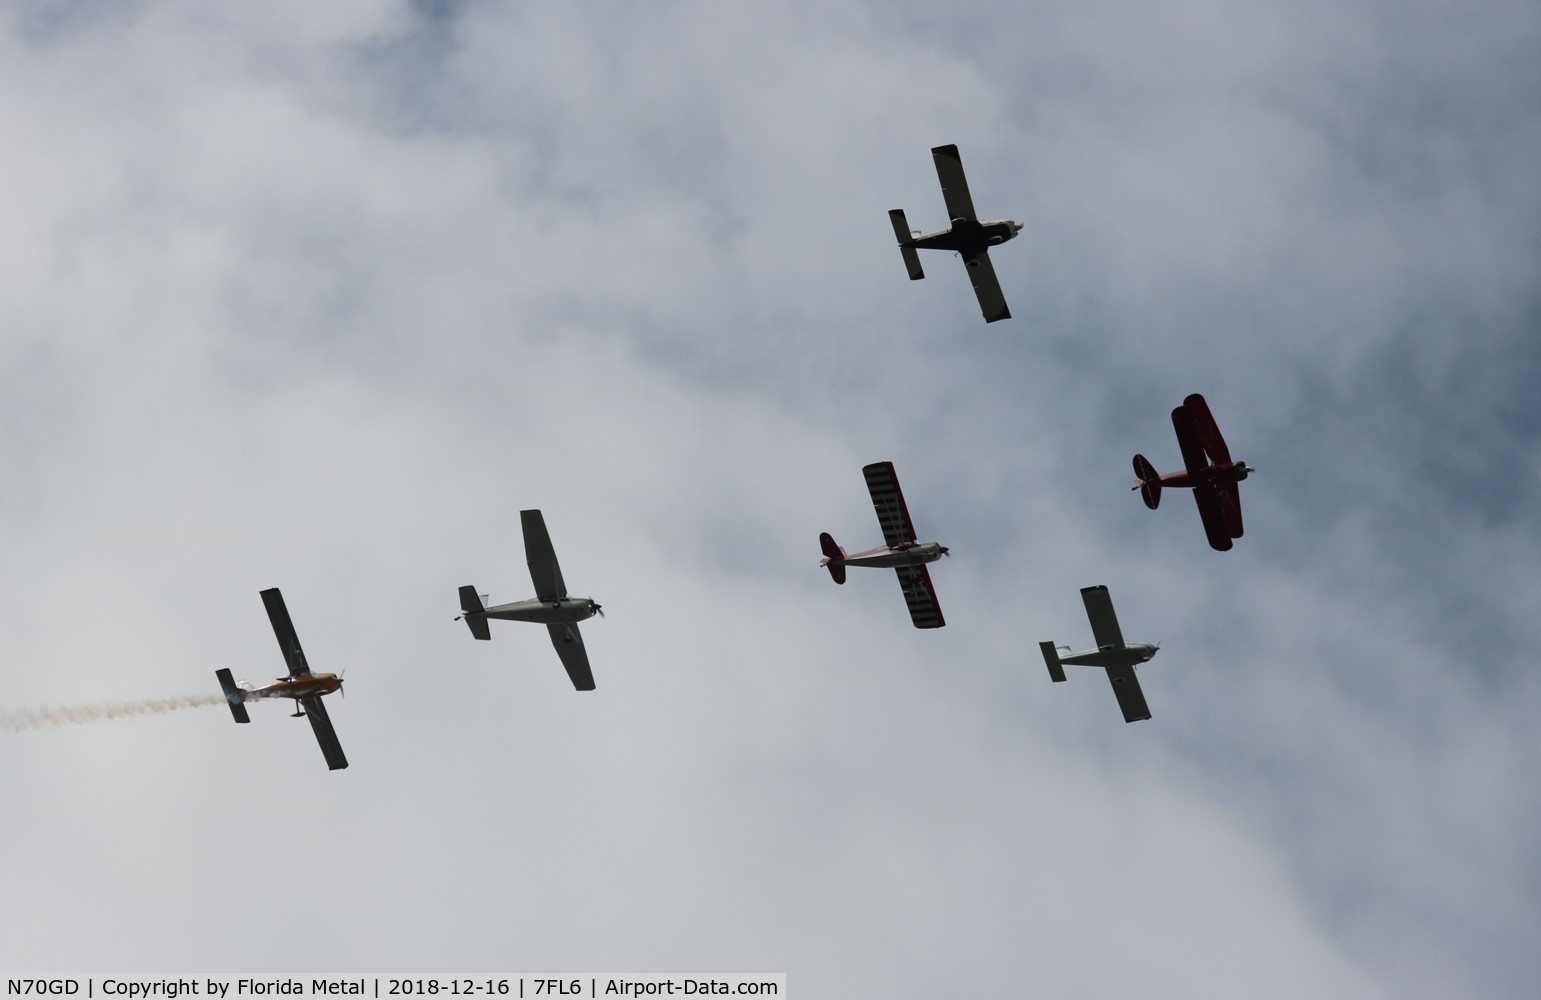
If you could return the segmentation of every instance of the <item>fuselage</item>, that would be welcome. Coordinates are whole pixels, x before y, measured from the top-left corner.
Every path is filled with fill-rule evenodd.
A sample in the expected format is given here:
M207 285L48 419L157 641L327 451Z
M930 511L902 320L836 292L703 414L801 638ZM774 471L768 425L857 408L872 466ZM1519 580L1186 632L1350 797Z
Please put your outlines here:
M910 566L934 562L947 553L948 548L934 542L917 542L897 547L884 546L856 553L845 554L840 561L845 565L884 568ZM820 565L827 565L831 560L827 557L821 560Z
M252 700L281 697L300 699L328 694L340 689L341 680L337 675L330 673L311 673L295 677L279 678L275 683L265 687L247 690L242 693L242 700Z
M1196 473L1191 473L1185 470L1162 475L1153 480L1163 487L1184 488L1193 488L1204 485L1243 481L1253 470L1240 460L1230 463L1208 466Z
M488 618L535 622L547 624L576 623L594 616L600 607L592 598L562 597L546 600L536 598L487 608L482 614Z
M1010 220L973 221L956 219L950 228L919 235L910 240L901 242L899 246L926 249L949 250L969 255L1010 240L1018 235L1023 225Z
M1151 659L1159 649L1155 646L1141 643L1130 643L1123 646L1088 650L1060 655L1059 662L1063 664L1104 667L1130 665L1137 665Z

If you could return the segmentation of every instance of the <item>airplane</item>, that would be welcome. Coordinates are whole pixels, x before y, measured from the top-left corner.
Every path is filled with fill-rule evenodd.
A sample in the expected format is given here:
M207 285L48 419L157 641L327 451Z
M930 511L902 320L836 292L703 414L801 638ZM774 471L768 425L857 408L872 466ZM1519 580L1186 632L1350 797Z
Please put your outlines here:
M488 618L544 623L575 689L581 691L595 690L595 683L577 623L598 614L603 617L602 607L592 599L569 597L540 509L520 511L528 565L537 596L526 600L489 608L474 586L461 586L459 592L463 614L454 620L464 619L476 640L491 640Z
M1098 648L1071 653L1068 646L1058 647L1052 642L1041 642L1040 646L1053 682L1063 682L1067 679L1061 665L1087 665L1105 668L1126 722L1149 720L1151 716L1135 673L1135 666L1150 660L1159 650L1159 644L1125 643L1111 601L1107 587L1100 585L1081 589L1081 594ZM1067 650L1066 655L1061 655L1059 649Z
M928 234L910 230L903 209L890 210L889 215L911 280L924 279L916 249L938 249L958 252L963 258L986 323L1011 317L987 250L1016 237L1023 226L1011 220L979 220L976 215L956 144L931 148L951 226Z
M847 566L894 568L898 576L914 626L921 629L940 628L945 625L926 566L949 553L948 548L933 542L918 542L892 463L881 462L864 466L863 471L885 540L884 546L852 554L840 547L828 532L820 533L820 543L825 556L820 562L829 572L836 584L845 584Z
M1238 484L1255 470L1239 460L1232 460L1224 440L1203 396L1195 393L1186 397L1183 404L1171 412L1186 471L1161 475L1142 454L1133 457L1133 466L1138 482L1132 489L1139 490L1146 506L1153 510L1159 506L1162 487L1192 488L1210 546L1217 551L1231 550L1234 539L1242 537L1243 527Z
M280 647L291 673L265 688L246 689L236 683L229 669L219 669L216 673L236 723L250 723L244 702L279 697L295 698L296 710L292 717L308 717L329 768L335 770L348 768L348 763L320 697L342 689L343 678L331 673L314 673L310 671L280 590L274 588L260 592Z

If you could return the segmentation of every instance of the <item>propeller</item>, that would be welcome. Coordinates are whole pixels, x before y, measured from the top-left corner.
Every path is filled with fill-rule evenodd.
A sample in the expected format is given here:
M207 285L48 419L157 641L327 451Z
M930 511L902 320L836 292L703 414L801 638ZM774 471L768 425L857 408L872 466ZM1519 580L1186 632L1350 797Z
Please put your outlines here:
M601 605L591 600L590 604L595 613L596 613L602 618L605 616Z

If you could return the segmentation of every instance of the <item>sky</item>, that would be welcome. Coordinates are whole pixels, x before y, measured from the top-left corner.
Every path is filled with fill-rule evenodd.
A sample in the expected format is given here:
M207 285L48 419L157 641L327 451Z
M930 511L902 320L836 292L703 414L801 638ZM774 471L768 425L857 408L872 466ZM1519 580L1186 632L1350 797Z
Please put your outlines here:
M1541 9L1526 1L825 3L198 3L17 0L0 10L0 412L0 626L7 643L0 723L0 967L20 972L784 972L795 996L1524 997L1541 981L1541 803L1535 643L1541 291ZM280 586L312 666L348 676L328 710L352 767L329 773L306 725L263 703L239 729L218 702L128 718L23 728L39 710L217 695L216 668L262 684L283 670L257 591ZM1258 469L1242 488L1247 533L1228 554L1209 550L1193 503L1174 490L1153 513L1129 490L1136 451L1167 472L1181 465L1169 410L1203 392L1235 455ZM502 602L530 597L517 511L542 508L568 587L607 609L582 629L599 689L574 693L542 628L498 621L484 644L453 620L464 583ZM1020 237L991 253L1014 318L985 326L958 261L926 252L924 282L908 282L885 212L928 230L947 224L929 147L957 144L980 215L1022 222ZM881 542L860 467L893 460L920 536L952 548L932 573L947 628L915 631L890 573L856 570L840 589L817 566L821 530L854 551ZM1051 685L1036 644L1091 644L1079 588L1108 585L1127 638L1164 644L1140 674L1153 719L1127 726L1097 671Z

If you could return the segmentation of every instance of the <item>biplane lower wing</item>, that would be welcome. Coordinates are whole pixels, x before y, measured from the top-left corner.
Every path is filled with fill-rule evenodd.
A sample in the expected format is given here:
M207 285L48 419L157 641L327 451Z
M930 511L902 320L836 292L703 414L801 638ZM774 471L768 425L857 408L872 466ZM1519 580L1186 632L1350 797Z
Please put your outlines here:
M983 315L987 323L1012 318L998 279L994 270L987 249L965 259L971 283Z
M344 769L349 766L321 699L319 695L298 699L307 716L330 770Z
M1198 441L1209 457L1210 462L1217 465L1229 465L1232 460L1227 446L1205 399L1201 394L1193 393L1186 397L1183 405L1192 417L1192 422Z
M936 598L930 577L924 564L895 568L915 628L922 629L941 628L946 624Z
M579 628L575 623L554 623L547 626L552 642L575 689L581 691L595 690L596 687Z
M1224 505L1218 488L1211 485L1199 485L1192 491L1200 513L1205 532L1211 547L1218 551L1228 551L1233 547L1232 538ZM1236 508L1236 517L1239 525L1239 508Z
M1149 720L1151 715L1136 676L1134 667L1130 665L1105 668L1126 722Z
M1230 482L1221 482L1215 487L1225 519L1226 528L1231 538L1242 538L1243 532L1239 488L1239 484Z
M1195 421L1194 413L1185 405L1174 408L1171 414L1172 421L1187 472L1195 477L1208 467L1203 446Z

